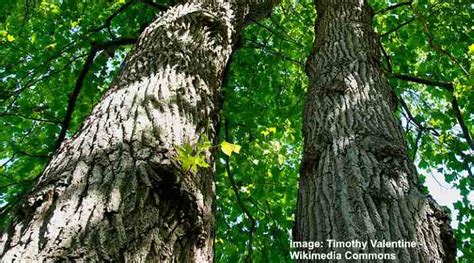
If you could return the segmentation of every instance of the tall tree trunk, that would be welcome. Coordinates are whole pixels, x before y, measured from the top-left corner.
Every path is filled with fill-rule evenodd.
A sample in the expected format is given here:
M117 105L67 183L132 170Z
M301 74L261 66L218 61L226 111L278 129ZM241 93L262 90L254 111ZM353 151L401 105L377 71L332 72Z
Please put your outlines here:
M184 172L174 160L176 155L175 147L186 143L195 144L202 135L215 142L218 122L220 93L219 88L237 35L248 21L268 14L275 1L267 0L227 1L196 0L183 2L170 9L144 30L137 44L126 59L125 67L75 136L62 145L45 169L34 189L15 216L10 228L3 233L0 243L2 262L84 261L89 262L211 262L213 258L214 219L213 214L215 192L214 181L214 168L200 169L199 173ZM212 153L207 152L208 162L213 163Z
M322 242L324 247L316 250L317 253L338 252L345 261L345 253L394 253L397 262L454 262L455 245L446 213L431 198L423 194L416 170L407 153L407 147L399 122L394 115L396 107L396 98L381 69L379 50L371 22L373 12L365 0L352 1L316 0L317 19L315 27L315 39L313 52L306 65L310 83L305 104L303 132L305 139L293 240ZM376 248L371 246L370 240L402 241L414 241L418 243L417 248ZM367 249L330 248L329 239L340 241L369 241ZM359 260L359 261L380 262L384 260Z

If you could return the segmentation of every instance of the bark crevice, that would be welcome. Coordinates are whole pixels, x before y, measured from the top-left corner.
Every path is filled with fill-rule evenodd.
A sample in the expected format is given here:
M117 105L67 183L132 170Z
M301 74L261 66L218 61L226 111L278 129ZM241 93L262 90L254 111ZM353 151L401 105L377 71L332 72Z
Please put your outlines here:
M414 248L370 247L361 252L378 254L393 253L396 262L453 262L455 254L454 239L445 212L429 197L424 194L415 168L408 156L407 147L400 124L394 114L396 103L394 95L382 70L380 61L381 57L376 35L371 26L372 11L366 1L346 1L322 0L315 2L317 13L315 25L316 36L312 53L307 61L306 70L310 82L305 103L303 118L304 149L302 162L295 225L292 237L298 241L320 241L326 244L326 240L346 241L357 240L416 241L419 245ZM344 255L345 251L360 252L356 249L330 248L326 246L315 250L320 253L336 252ZM383 262L375 259L369 262Z
M237 39L249 15L257 19L269 12L276 1L266 0L227 1L191 0L181 1L163 13L142 32L131 52L126 57L123 68L101 100L73 137L62 143L8 228L1 236L0 245L2 261L39 262L43 261L128 262L213 262L214 208L215 190L214 181L214 165L194 173L183 172L176 162L176 147L185 143L194 144L204 136L216 142L220 109L221 87L225 70ZM210 151L206 153L209 160L213 155Z

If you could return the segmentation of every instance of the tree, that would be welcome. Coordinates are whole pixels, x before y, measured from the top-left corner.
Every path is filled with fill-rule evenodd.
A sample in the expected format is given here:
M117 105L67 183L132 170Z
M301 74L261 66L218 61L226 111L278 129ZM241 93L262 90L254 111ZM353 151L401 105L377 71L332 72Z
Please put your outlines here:
M215 195L213 157L209 141L216 143L220 100L220 89L225 73L225 69L241 30L245 24L268 14L276 1L188 1L175 5L144 29L132 51L127 55L123 69L72 139L60 143L69 125L72 112L68 111L62 126L58 148L33 188L19 208L1 239L2 261L57 261L64 260L154 262L209 262L213 259L214 218L213 211ZM116 39L106 44L93 43L77 85L79 88L98 51L112 47L123 40ZM188 155L198 147L200 156ZM75 89L70 98L77 97L79 91Z
M353 247L352 252L396 254L397 262L455 262L456 247L447 213L430 197L425 194L415 167L410 159L401 124L394 114L398 104L396 95L385 76L381 62L381 52L377 36L372 27L373 11L366 1L349 1L342 3L335 1L316 1L317 17L315 31L317 37L314 43L313 52L306 64L310 83L305 104L303 131L305 140L299 187L294 238L301 241L323 241L325 245L320 251L328 253L332 250L343 253L349 249L331 247L326 240L345 241L357 240L416 241L417 247L374 247L369 245L367 250Z
M291 262L289 242L294 221L300 164L303 142L301 129L304 98L308 84L304 62L311 52L313 39L318 37L314 31L315 8L311 0L283 0L266 20L250 19L239 43L239 48L226 68L220 109L222 122L219 129L219 145L210 145L213 160L203 154L209 145L205 138L176 147L176 164L201 173L216 160L215 245L215 261L222 262L252 261L257 262ZM3 1L0 15L0 229L4 230L44 169L56 148L57 142L73 137L109 88L113 79L125 64L124 59L144 28L171 6L184 1L153 0L67 1L44 0L40 1ZM472 228L474 221L471 198L474 182L472 175L472 152L465 134L471 132L473 127L472 80L474 49L471 42L474 32L468 30L472 20L471 0L439 1L428 0L402 1L369 0L374 12L373 24L382 48L382 68L400 102L395 114L402 122L410 158L414 161L425 192L430 191L438 202L449 207L461 262L469 262L473 255ZM222 141L241 145L240 151L229 156L217 149L224 145L234 150L239 149Z

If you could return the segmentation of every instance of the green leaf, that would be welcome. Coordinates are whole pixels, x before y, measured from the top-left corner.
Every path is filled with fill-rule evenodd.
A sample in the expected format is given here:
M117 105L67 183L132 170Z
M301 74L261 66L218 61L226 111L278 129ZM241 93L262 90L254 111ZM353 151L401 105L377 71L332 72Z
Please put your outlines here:
M221 149L224 154L230 157L232 154L233 153L239 153L241 148L241 146L236 144L232 144L226 141L223 141L221 144Z
M265 136L269 135L271 133L276 133L276 127L271 127L267 128L263 131L260 133L263 134Z
M468 49L469 51L468 50L469 54L473 55L471 54L474 54L474 44L470 44L472 45L469 45Z
M47 49L54 49L56 47L57 43L53 43L48 45L44 48Z
M212 144L207 137L208 136L202 136L197 146L199 152L204 152L209 150L212 145Z
M209 166L209 165L206 161L203 156L197 156L195 159L195 164L200 167L204 168L208 168Z
M198 167L207 168L210 166L206 161L206 157L204 151L200 151L196 153L191 145L186 143L177 148L178 155L175 159L182 165L182 170L186 172L190 171L195 173L198 172ZM204 144L206 149L210 149L206 142ZM199 147L203 147L202 145Z
M189 155L186 151L180 150L178 150L179 155L178 156L176 159L177 160L180 162L182 167L183 171L188 171L194 167L196 161L194 156Z
M183 171L188 171L192 168L195 163L195 158L193 155L193 150L191 145L186 143L182 145L183 146L177 148L178 155L176 159L176 160L180 162L182 167Z

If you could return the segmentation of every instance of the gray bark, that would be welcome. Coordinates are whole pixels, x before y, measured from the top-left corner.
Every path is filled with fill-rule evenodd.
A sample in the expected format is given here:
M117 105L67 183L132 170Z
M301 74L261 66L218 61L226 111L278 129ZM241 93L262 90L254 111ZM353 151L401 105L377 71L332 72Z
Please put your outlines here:
M145 29L131 53L127 56L123 70L73 138L63 143L43 172L37 184L17 212L10 227L3 233L0 242L1 262L55 262L59 261L98 262L212 262L214 226L213 212L215 193L213 165L208 169L200 169L199 173L183 172L175 161L176 153L175 148L185 143L194 144L204 135L212 141L216 141L220 99L219 89L236 37L248 20L267 15L276 1L267 0L231 1L194 0L185 1L171 8ZM213 153L207 152L208 163L213 164Z
M394 115L396 107L396 98L382 71L376 35L371 24L372 10L364 0L354 1L318 0L316 4L317 18L315 29L316 36L313 52L306 65L310 83L305 104L303 131L305 137L295 226L293 236L294 240L305 241L321 241L326 246L311 252L316 253L327 253L333 251L343 254L351 249L329 249L326 239L341 241L360 240L415 241L419 244L416 248L374 248L369 245L368 250L353 249L352 252L373 253L394 253L397 260L355 260L350 262L453 262L456 248L446 213L429 197L422 193L416 169L407 154L407 147L400 124Z

